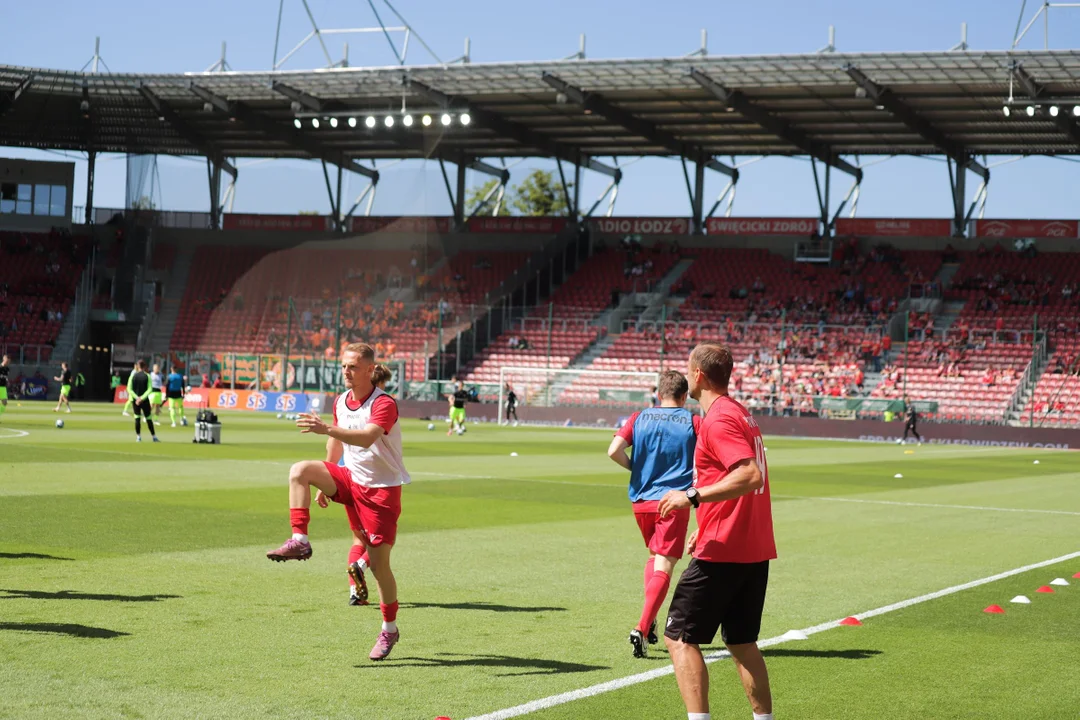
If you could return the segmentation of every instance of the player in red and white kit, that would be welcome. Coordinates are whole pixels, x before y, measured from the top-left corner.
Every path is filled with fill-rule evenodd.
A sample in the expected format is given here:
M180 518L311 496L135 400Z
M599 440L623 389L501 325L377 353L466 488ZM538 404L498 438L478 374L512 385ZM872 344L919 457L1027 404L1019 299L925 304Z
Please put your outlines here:
M396 539L397 524L401 509L401 487L411 481L402 459L402 440L396 401L372 384L375 368L374 349L368 344L355 343L347 346L340 359L346 391L336 399L334 406L334 425L328 425L315 413L301 413L296 423L302 432L328 436L328 457L344 457L344 467L332 462L304 461L292 465L289 480L290 517L294 535L279 548L266 554L269 559L277 561L309 559L313 552L307 536L312 486L324 493L330 500L343 504L364 530L371 571L378 587L383 622L381 631L369 657L373 660L385 660L400 637L396 622L398 606L397 585L390 564L391 549Z

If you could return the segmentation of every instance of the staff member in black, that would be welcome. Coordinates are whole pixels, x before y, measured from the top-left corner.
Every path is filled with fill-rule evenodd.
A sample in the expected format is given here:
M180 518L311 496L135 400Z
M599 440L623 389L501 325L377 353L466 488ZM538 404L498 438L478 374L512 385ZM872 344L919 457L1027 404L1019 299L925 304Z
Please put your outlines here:
M921 446L922 438L916 428L918 415L913 403L905 395L904 400L905 425L903 438L900 443L906 442L910 432L916 439Z
M511 416L512 414L513 416L514 423L517 424L518 420L516 409L518 398L511 385L508 381L505 385L506 397L506 421L509 425Z
M147 364L145 360L140 360L129 379L128 386L129 396L132 400L137 442L141 442L141 421L144 416L154 443L160 442L156 435L153 422L151 418L151 403L149 397L151 393L150 375L146 372Z
M9 367L10 360L9 356L5 354L0 360L0 419L6 410L8 401Z

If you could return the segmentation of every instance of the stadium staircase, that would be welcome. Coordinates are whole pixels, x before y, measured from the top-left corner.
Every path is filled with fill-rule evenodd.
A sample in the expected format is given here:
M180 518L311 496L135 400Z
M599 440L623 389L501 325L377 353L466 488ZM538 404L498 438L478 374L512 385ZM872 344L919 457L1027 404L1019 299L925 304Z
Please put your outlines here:
M162 300L161 309L156 315L152 328L147 334L148 340L147 347L139 349L155 353L168 351L181 308L181 304L188 282L194 254L190 248L183 247L177 253L168 278Z
M650 301L644 312L639 317L639 321L645 322L654 321L659 322L664 316L664 309L666 305L669 310L667 316L672 317L671 310L682 304L683 299L669 296L672 288L694 263L694 258L683 258L672 267L654 288Z
M88 302L81 304L73 303L64 319L61 329L55 342L53 351L50 357L50 362L55 363L58 370L60 361L72 361L79 338L87 324L90 313ZM80 279L75 294L75 298L90 299L93 281L90 269L85 269Z

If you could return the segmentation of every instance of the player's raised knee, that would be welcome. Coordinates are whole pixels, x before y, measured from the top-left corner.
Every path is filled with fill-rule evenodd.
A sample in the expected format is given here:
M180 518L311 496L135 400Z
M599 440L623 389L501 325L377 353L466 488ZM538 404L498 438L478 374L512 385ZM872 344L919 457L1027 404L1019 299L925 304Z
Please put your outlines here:
M310 484L314 478L314 474L323 463L311 461L303 461L292 464L289 477L290 483L299 484Z

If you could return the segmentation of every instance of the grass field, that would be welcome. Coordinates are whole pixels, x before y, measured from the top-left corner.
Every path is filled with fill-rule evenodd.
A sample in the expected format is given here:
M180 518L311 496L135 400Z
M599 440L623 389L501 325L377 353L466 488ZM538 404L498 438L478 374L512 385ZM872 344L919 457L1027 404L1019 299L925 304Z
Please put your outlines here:
M263 556L288 536L286 473L291 461L322 457L322 444L269 415L225 415L222 446L193 445L191 428L162 429L162 444L135 444L130 422L115 407L79 405L60 431L47 407L12 404L0 424L0 718L434 718L515 717L498 711L652 670L658 677L526 714L540 719L686 718L664 650L634 661L626 637L640 612L643 547L627 506L624 474L605 457L609 431L475 427L463 438L427 431L420 421L405 421L406 459L415 481L406 491L395 564L401 590L401 642L384 664L365 659L379 628L378 607L348 607L344 566L350 534L341 508L312 509L312 561L275 565ZM767 438L779 557L772 567L762 638L772 638L1051 559L1068 559L865 618L863 627L832 627L767 648L778 718L1076 718L1080 716L1080 528L1080 454L1058 451L860 444ZM711 665L713 718L751 717L729 661ZM1058 576L1072 583L1049 595L1033 591ZM995 602L1008 611L1001 616L981 612ZM1007 602L1020 593L1033 599L1029 606Z

